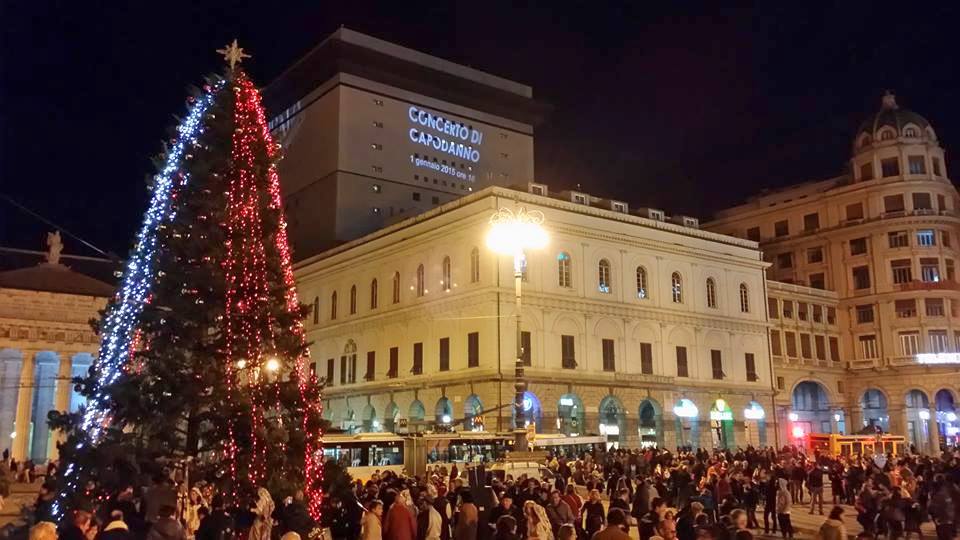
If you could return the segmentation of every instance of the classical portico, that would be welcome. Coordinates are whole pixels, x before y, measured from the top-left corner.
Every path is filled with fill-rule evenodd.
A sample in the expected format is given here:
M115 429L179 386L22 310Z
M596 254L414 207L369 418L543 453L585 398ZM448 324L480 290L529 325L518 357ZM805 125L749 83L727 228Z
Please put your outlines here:
M112 263L101 258L60 256L59 235L50 235L48 252L2 249L4 267L0 274L0 451L7 448L17 460L31 459L38 463L57 458L58 436L48 428L47 417L51 410L76 410L82 403L82 397L74 391L71 379L88 371L98 347L98 339L88 324L106 304L107 298L113 294L113 286L75 270L72 266L97 268L108 275Z

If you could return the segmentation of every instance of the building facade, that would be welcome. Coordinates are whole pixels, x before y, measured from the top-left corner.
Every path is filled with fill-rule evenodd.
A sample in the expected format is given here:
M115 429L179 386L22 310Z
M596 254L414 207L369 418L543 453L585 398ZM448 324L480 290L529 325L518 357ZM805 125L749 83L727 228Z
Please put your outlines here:
M292 242L297 257L304 258L488 186L523 183L534 179L533 130L547 109L533 99L531 87L342 28L293 65L263 91L268 109L280 113L270 121L271 130L285 149L279 169Z
M884 96L881 109L862 124L854 136L848 175L824 181L808 183L757 196L745 204L722 211L706 228L717 232L758 241L770 266L768 278L836 292L840 356L847 373L841 379L843 391L822 380L830 408L849 412L851 432L875 426L906 437L919 448L937 448L942 439L955 444L958 430L954 405L960 383L960 312L960 289L956 277L960 220L958 193L948 177L944 151L931 124L919 114L899 107L893 95Z
M490 216L500 207L543 211L550 247L528 255L523 291L522 338L528 390L524 400L525 416L542 432L605 434L611 442L632 445L650 443L711 447L774 443L773 376L768 349L763 263L754 242L711 233L696 228L627 213L627 206L577 193L562 193L563 199L547 197L546 186L530 185L540 195L494 187L477 192L300 262L296 269L299 293L315 310L306 324L315 372L326 379L325 413L336 427L359 431L404 431L453 422L458 429L509 430L513 424L515 332L512 260L494 255L484 244Z
M72 268L97 268L95 273L108 274L115 268L110 261L88 257L60 255L61 244L47 253L4 249L0 255L4 270L0 272L0 430L1 448L10 449L12 457L19 461L31 459L38 464L58 457L56 445L59 439L48 427L47 416L51 410L76 411L85 400L73 388L71 378L86 374L98 350L99 340L88 323L97 317L114 291L114 286Z

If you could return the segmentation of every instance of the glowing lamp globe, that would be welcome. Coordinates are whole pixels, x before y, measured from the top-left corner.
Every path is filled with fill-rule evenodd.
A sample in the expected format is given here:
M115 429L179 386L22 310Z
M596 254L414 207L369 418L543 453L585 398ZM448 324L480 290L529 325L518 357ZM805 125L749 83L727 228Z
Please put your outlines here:
M920 410L918 414L919 418L923 420L929 420L930 418L930 414L928 410Z
M490 228L486 238L487 247L498 254L515 256L528 249L543 249L548 243L549 239L546 231L542 226L544 215L538 211L527 211L521 207L516 212L507 208L500 208L490 219Z
M265 365L266 370L270 372L277 372L280 368L280 362L275 358L270 358Z
M798 413L792 412L788 414L788 418L789 420L794 422L798 421L799 417Z
M804 437L805 433L803 428L801 427L794 427L792 430L793 437L798 439Z

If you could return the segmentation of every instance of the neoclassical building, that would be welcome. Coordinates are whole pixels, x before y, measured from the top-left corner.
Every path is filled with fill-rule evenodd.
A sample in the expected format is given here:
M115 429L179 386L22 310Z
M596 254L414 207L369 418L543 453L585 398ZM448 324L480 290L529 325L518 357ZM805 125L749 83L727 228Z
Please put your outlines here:
M839 355L843 361L843 373L796 370L782 371L793 406L816 406L818 424L832 421L833 415L846 420L848 432L876 426L906 437L921 450L936 449L943 439L956 444L958 429L955 402L960 385L960 289L955 270L960 258L960 196L948 176L945 155L932 124L917 113L899 107L893 95L886 94L879 111L867 118L854 134L848 174L827 180L807 183L756 196L745 204L722 211L705 228L716 232L759 242L766 261L770 262L769 279L832 291L837 297L836 321L839 329ZM799 358L785 331L773 328L774 365L778 365L776 350L786 359ZM785 324L784 305L774 306L771 299L770 313ZM810 411L800 411L797 422L809 422L801 416Z
M109 276L116 267L111 261L83 256L61 255L58 234L49 253L0 248L0 442L0 448L10 449L13 457L19 460L31 459L38 463L57 458L56 437L47 426L47 416L50 410L76 410L84 401L73 389L69 379L86 373L98 348L99 341L89 325L114 292L113 286L90 275Z
M296 267L299 294L315 308L307 326L315 372L327 380L325 414L339 428L361 431L417 430L452 421L458 429L509 430L513 424L513 370L516 347L512 263L484 247L489 217L501 207L543 211L550 240L548 248L529 254L523 286L522 338L529 389L523 404L539 432L604 433L610 441L633 446L641 442L712 447L775 443L773 372L770 362L763 262L755 242L700 230L694 218L669 219L658 210L638 209L630 213L626 204L572 191L551 195L545 185L529 184L527 191L489 187L305 260Z

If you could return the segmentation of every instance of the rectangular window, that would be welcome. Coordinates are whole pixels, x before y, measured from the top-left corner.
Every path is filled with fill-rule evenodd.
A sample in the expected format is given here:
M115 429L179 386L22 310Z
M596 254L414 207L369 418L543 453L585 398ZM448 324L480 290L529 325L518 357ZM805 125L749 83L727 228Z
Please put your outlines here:
M448 337L440 338L439 345L439 371L449 371L450 367L450 340Z
M355 354L350 355L349 383L356 383L357 375L357 355Z
M825 273L814 273L809 275L808 280L810 288L822 289L826 289L825 282Z
M897 318L912 318L917 316L916 299L905 299L895 300L895 311Z
M908 283L908 282L912 281L911 259L899 259L891 261L891 266L893 281L896 284Z
M951 259L945 259L946 279L951 282L956 282L955 275L955 262Z
M863 336L859 336L858 340L860 345L860 359L874 359L878 357L876 335L865 335Z
M922 281L927 282L940 282L939 262L939 258L920 258L921 276Z
M808 304L804 302L797 302L797 316L798 320L804 321L808 321Z
M823 249L820 245L816 247L810 248L807 249L807 263L819 263L823 262Z
M924 300L925 308L925 312L928 317L941 317L945 316L944 300L941 298L927 298Z
M810 232L818 230L820 228L819 215L818 213L812 213L810 214L806 214L803 219L805 232Z
M797 356L796 333L792 332L785 332L784 334L786 345L786 350L787 356L792 358L796 358Z
M942 176L940 159L936 157L932 157L932 162L933 174L937 176Z
M946 199L944 195L938 193L937 198L937 209L942 212L943 211L947 210L946 205Z
M912 193L913 210L932 210L932 199L930 193Z
M884 196L884 212L886 213L901 212L905 210L904 202L904 198L902 194L895 195L890 195Z
M904 356L914 356L920 352L919 344L920 340L918 331L907 331L905 332L900 332L899 334L901 349L901 354Z
M840 358L839 347L839 341L837 337L829 337L829 344L830 350L831 360L835 362L839 362Z
M615 371L615 341L611 339L602 339L602 355L603 371Z
M754 241L760 241L760 227L753 227L746 230L746 235L747 239Z
M413 365L411 370L411 374L418 375L423 373L423 346L422 342L418 343L414 343L413 348Z
M909 237L907 231L895 231L888 233L888 237L889 247L892 248L909 247Z
M917 244L920 246L927 247L936 246L936 238L935 231L931 229L922 229L917 231Z
M837 391L840 395L845 393L845 388L844 381L838 379L837 384Z
M745 353L745 358L746 376L748 382L755 382L759 380L756 368L755 358L753 353Z
M834 325L836 322L836 309L833 307L828 307L827 310L827 324Z
M950 233L947 231L941 231L941 241L943 246L946 247L951 247L951 242Z
M375 351L368 351L367 355L366 364L366 373L363 380L370 381L375 380L376 366L376 355Z
M929 330L928 335L930 343L930 352L935 354L948 352L947 331L945 330Z
M778 268L784 269L788 269L793 267L792 260L792 253L788 252L786 253L782 253L777 255L777 264Z
M397 378L399 371L399 347L392 347L389 351L389 370L387 374L388 378Z
M786 319L793 319L793 301L789 300L783 300L783 317Z
M855 203L846 205L846 220L856 220L863 219L864 215L863 208L863 203Z
M311 377L316 377L317 375L317 362L311 362L310 365L309 373Z
M813 304L812 311L813 317L812 315L813 322L818 323L823 323L823 307L817 304Z
M347 384L347 356L341 356L340 361L340 384Z
M811 342L811 338L810 334L800 333L800 345L801 355L803 358L810 359L812 358Z
M723 370L722 361L721 350L711 350L712 379L720 380L724 378L724 374Z
M899 159L895 157L891 158L881 159L881 167L882 177L886 178L889 177L898 176L900 173Z
M561 351L562 367L566 369L575 369L577 365L575 358L575 343L574 336L570 335L561 335Z
M784 390L785 388L785 378L782 376L778 376L776 377L777 383L777 389L780 390Z
M477 332L468 333L467 339L468 337L468 367L478 367L480 362L479 345L479 333Z
M862 290L870 288L870 277L869 266L859 266L853 268L852 272L854 289Z
M817 335L814 337L814 341L816 357L819 360L826 360L826 341L825 336L821 335Z
M676 349L677 373L677 377L689 377L687 357L687 351L686 347L682 346L677 346Z
M867 253L867 239L864 237L860 238L852 239L849 241L850 255L859 255Z
M523 331L521 334L522 360L523 365L528 366L532 366L531 332Z
M779 330L771 330L770 333L771 348L771 352L773 356L782 356L782 346L780 334Z
M334 381L335 369L335 359L331 358L327 360L326 377L325 381L327 385L333 385Z
M789 226L788 221L784 220L774 223L774 232L776 237L780 237L789 235Z
M640 343L641 367L641 374L652 374L653 372L652 343Z
M779 307L777 299L772 297L768 297L768 315L770 319L779 319Z
M924 156L908 156L908 166L910 174L926 174L925 165L925 160Z
M858 324L862 324L871 323L874 321L874 312L873 305L870 304L866 305L860 305L856 306L856 319Z
M872 161L868 161L860 166L860 181L866 181L874 179L873 166Z

